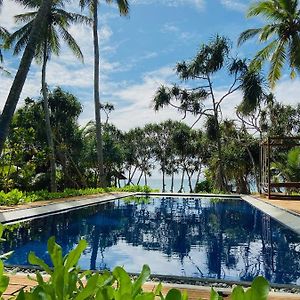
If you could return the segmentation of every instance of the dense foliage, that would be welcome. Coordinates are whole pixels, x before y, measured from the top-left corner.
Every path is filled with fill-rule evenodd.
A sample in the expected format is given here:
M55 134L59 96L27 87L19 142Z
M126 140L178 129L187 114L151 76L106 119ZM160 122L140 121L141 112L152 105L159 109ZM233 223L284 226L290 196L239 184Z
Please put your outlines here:
M214 138L210 123L206 124L204 130L191 128L182 122L169 120L158 124L148 124L141 128L134 128L125 133L109 122L103 123L103 145L105 174L108 186L122 187L137 184L149 185L149 178L156 169L160 169L162 191L167 191L167 179L170 183L170 190L174 191L174 178L180 178L180 185L178 191L196 191L212 192L220 190L216 184L215 177L219 170L220 163L218 146ZM222 146L222 164L225 180L229 189L241 193L249 193L258 182L259 156L259 139L269 135L275 135L281 132L291 135L298 135L300 126L299 108L278 103L273 98L260 104L259 110L247 115L239 113L239 121L227 120L220 121L220 138ZM49 95L50 118L55 148L55 160L57 167L57 182L60 193L67 189L79 190L98 187L99 177L96 154L96 136L94 123L90 122L84 126L78 125L78 119L83 109L77 97L56 87ZM6 192L17 189L21 191L31 192L50 189L49 173L50 167L44 122L44 113L41 101L27 98L24 105L15 112L0 163L0 189ZM287 154L277 155L281 164L285 164L287 168L292 165L287 164ZM204 177L208 183L204 185L199 184ZM280 114L280 118L274 117Z

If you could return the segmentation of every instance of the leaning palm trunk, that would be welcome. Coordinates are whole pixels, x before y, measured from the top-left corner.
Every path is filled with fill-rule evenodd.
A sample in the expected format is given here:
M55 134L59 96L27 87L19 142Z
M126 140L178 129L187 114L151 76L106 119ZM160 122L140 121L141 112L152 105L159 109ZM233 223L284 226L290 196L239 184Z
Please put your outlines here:
M52 0L43 0L40 8L38 12L31 31L26 48L25 49L16 75L13 82L7 99L2 113L0 117L0 155L1 155L4 145L5 140L8 134L9 126L16 108L21 93L29 71L30 66L35 54L36 44L40 39L42 35L45 28L45 23L44 21L49 13L52 5Z
M48 57L47 41L45 41L44 46L44 52L42 70L42 86L43 102L43 106L45 115L46 131L47 141L49 149L50 174L50 188L51 192L56 192L57 190L56 179L56 173L55 154L54 145L51 126L50 120L50 116L48 100L48 94L46 80L46 69Z
M100 95L99 91L100 79L99 81L100 73L100 61L99 52L98 29L98 1L94 0L93 7L93 32L94 54L94 98L95 110L96 132L96 144L98 169L99 173L100 181L100 186L104 187L106 185L105 180L104 168L103 157L103 146L102 135L101 120L100 107L101 109L100 102Z

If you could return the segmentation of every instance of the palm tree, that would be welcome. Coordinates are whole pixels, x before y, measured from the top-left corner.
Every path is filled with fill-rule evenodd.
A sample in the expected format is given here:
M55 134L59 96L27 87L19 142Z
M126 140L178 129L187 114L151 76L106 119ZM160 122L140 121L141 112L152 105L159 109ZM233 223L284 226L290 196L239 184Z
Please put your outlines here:
M56 175L55 152L50 120L50 114L48 100L48 91L46 81L46 69L48 61L52 54L59 56L60 52L60 37L69 47L76 57L83 61L83 55L78 45L75 40L68 31L71 24L82 23L89 23L90 19L77 13L70 13L64 10L64 0L54 0L47 18L43 21L47 24L44 29L43 34L37 44L35 55L37 62L42 64L42 78L41 82L42 86L42 92L46 126L47 141L49 149L50 175L51 191L56 191ZM33 23L37 15L37 11L34 11L15 16L16 22L19 23L24 23L26 24L8 37L8 45L15 42L14 54L18 54L26 44L29 36L32 29ZM41 4L41 0L33 0L28 3L29 8L38 9Z
M26 43L27 43L20 62L18 70L16 74L0 118L0 156L3 150L5 140L8 134L9 126L11 121L18 102L21 93L28 74L31 63L34 57L37 44L41 37L46 25L44 21L48 17L52 4L52 0L43 0L41 5L32 24L32 29L27 39ZM27 4L27 0L23 0L25 6ZM0 0L2 4L4 1Z
M94 56L94 98L95 112L96 130L97 152L97 160L99 169L100 185L105 186L106 184L104 168L103 151L103 140L102 135L101 116L100 112L101 108L100 97L100 58L99 49L98 26L98 8L99 4L98 0L79 0L80 7L83 9L87 7L90 9L92 17L93 23L93 34ZM127 0L116 0L119 9L120 15L127 15L129 11L129 5ZM106 0L107 3L112 3L114 0Z
M1 50L3 47L3 45L1 41L5 41L5 39L9 36L9 32L4 27L0 26L0 63L4 62L3 61L3 56ZM0 64L0 72L8 72L6 71L5 71L3 67ZM0 0L0 11L1 13L1 8L3 4L3 2L4 1Z
M290 75L293 79L296 75L296 71L300 72L300 13L298 5L298 0L262 0L264 1L259 1L250 6L247 15L249 17L260 16L265 17L267 24L259 28L249 29L241 33L238 42L240 44L253 37L257 36L260 43L269 43L259 51L255 56L251 65L256 69L260 69L265 62L270 60L270 67L268 77L268 79L272 88L274 87L276 82L280 79L284 65L287 62L291 71Z

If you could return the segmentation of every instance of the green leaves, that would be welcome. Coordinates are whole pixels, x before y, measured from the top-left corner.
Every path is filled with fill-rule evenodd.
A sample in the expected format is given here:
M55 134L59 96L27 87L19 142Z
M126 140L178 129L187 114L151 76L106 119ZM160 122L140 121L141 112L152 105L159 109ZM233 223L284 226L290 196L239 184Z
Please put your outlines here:
M238 286L233 289L231 297L231 300L267 300L269 292L269 285L267 281L262 276L258 276L260 277L255 278L250 288L245 291L244 290L241 286Z
M54 268L50 268L43 260L39 258L32 252L30 252L28 259L31 264L38 265L51 276L45 280L39 272L36 272L36 277L37 285L28 292L21 290L16 299L19 300L49 300L53 299L68 300L86 300L90 299L103 300L154 300L159 298L162 300L188 300L188 294L177 289L171 288L165 296L162 292L162 283L158 284L155 290L151 292L144 292L143 286L150 276L150 269L148 265L144 265L140 274L134 282L123 268L118 266L110 273L106 271L102 274L97 273L91 274L91 271L80 273L78 262L82 253L86 249L87 245L86 240L81 240L76 247L63 258L61 247L55 242L55 238L51 237L48 241L48 251ZM245 291L242 287L238 286L234 288L231 296L231 300L267 300L269 289L269 284L261 275L254 280L251 287ZM5 292L9 282L9 278L3 274L4 269L3 262L0 260L0 296ZM222 300L223 298L212 287L211 291L210 300ZM0 223L0 238L3 231L3 227ZM85 278L86 282L82 282L83 278Z

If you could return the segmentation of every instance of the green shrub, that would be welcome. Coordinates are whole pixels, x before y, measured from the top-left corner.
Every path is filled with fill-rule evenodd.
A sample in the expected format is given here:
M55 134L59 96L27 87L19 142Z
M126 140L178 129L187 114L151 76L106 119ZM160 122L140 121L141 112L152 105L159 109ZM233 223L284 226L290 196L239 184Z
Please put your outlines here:
M111 187L107 188L94 188L76 189L72 189L68 188L61 192L48 192L47 190L43 190L32 192L26 193L15 189L7 193L0 191L0 205L15 205L30 202L55 199L71 197L78 196L82 196L95 194L99 194L109 192L138 192L149 193L153 191L150 187L146 186L141 186L136 185L132 186L126 186L122 188Z
M208 180L206 179L202 181L197 183L195 188L195 192L197 193L201 192L210 193L213 191L213 187L211 182Z

